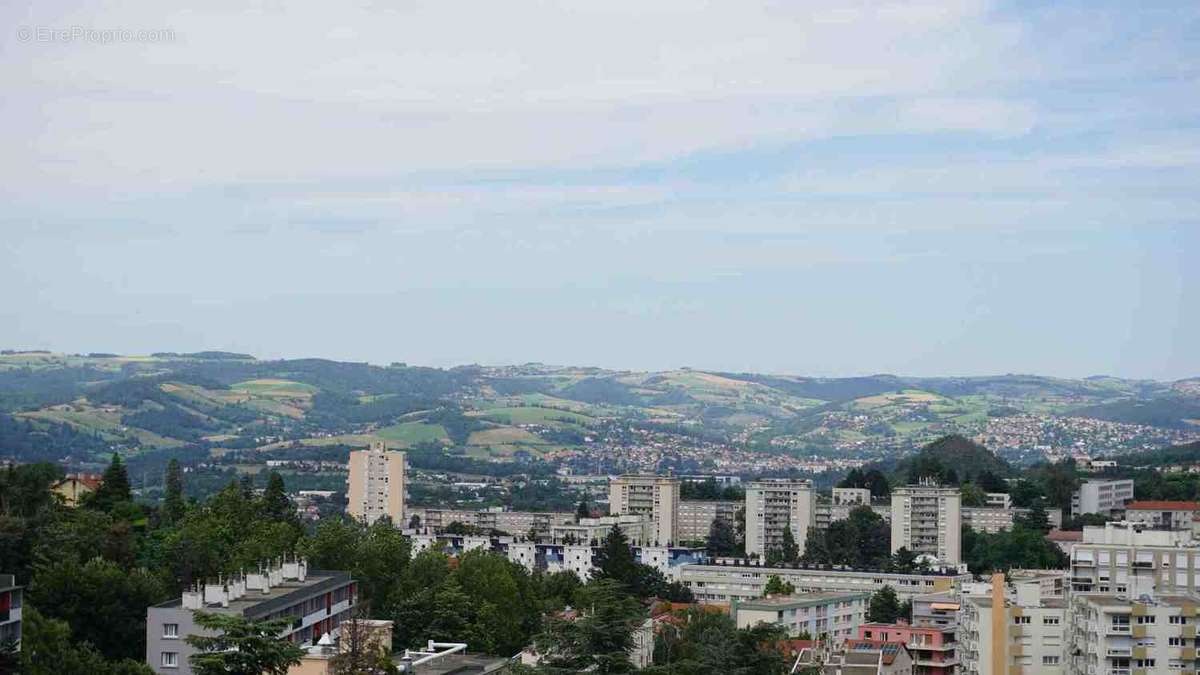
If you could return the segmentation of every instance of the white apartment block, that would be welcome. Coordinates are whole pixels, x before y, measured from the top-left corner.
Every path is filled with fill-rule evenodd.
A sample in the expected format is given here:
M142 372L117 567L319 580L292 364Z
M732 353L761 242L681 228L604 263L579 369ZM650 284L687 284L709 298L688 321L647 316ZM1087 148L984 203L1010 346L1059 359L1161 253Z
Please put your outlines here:
M610 515L647 515L653 524L653 539L659 545L672 545L679 539L677 516L680 499L680 482L679 478L650 475L625 475L610 479L609 486Z
M1074 592L1136 596L1152 590L1161 593L1187 594L1196 593L1200 584L1200 548L1193 544L1190 532L1145 529L1141 525L1125 522L1110 522L1101 527L1084 527L1082 541L1074 545L1071 555L1070 583Z
M691 589L697 600L703 603L722 603L760 598L770 577L777 576L783 581L792 584L797 592L813 592L828 591L873 593L889 585L902 601L923 594L955 590L972 579L970 573L929 573L905 574L866 570L771 567L757 565L711 564L683 564L674 569L675 578Z
M371 524L385 516L390 517L393 524L398 527L406 527L406 455L402 452L388 451L384 442L372 442L368 450L355 450L350 453L347 497L348 501L347 509L352 517Z
M707 540L713 522L719 517L725 520L736 529L736 511L743 507L744 503L739 501L719 500L684 500L679 502L677 514L677 534L680 542L699 542Z
M1125 504L1125 519L1130 522L1138 523L1154 529L1174 530L1190 532L1195 540L1200 538L1200 512L1200 503L1187 501L1135 501Z
M1147 595L1140 598L1123 598L1091 594L1074 594L1071 601L1071 630L1066 673L1070 675L1120 674L1125 675L1149 675L1155 673L1196 673L1198 668L1196 631L1198 598L1194 595Z
M980 595L964 594L961 604L958 633L961 672L965 675L989 675L993 673L1006 673L1012 675L1058 675L1066 672L1067 650L1070 640L1067 604L1061 597L1043 597L1040 582L1017 583L1013 588L1005 587L1002 574L993 579L991 593Z
M1009 509L1013 508L1010 494L1006 493L992 493L990 492L985 494L986 499L985 503L988 508Z
M746 490L746 515L745 548L747 554L764 560L768 551L783 544L785 529L790 529L799 550L803 552L809 528L815 525L815 498L810 481L800 480L774 479L750 482Z
M934 556L942 565L956 565L960 562L961 534L961 496L958 488L942 487L931 484L901 486L892 492L891 549L893 553L903 547L915 553Z
M1071 516L1077 516L1090 513L1109 515L1116 511L1123 510L1127 501L1134 500L1134 481L1130 479L1090 479L1081 484L1072 496L1071 509Z
M774 624L783 627L791 638L807 633L817 640L829 640L836 644L853 636L859 625L863 623L869 594L848 592L815 592L734 602L731 606L731 612L738 628L749 628L761 623Z
M964 507L960 510L962 524L967 525L977 532L994 533L1004 530L1012 529L1014 521L1014 510L1007 508L990 508Z
M550 533L552 544L575 544L600 545L608 537L614 525L626 536L631 546L640 546L652 544L654 526L647 515L622 515L580 519L578 523L569 523L554 525Z

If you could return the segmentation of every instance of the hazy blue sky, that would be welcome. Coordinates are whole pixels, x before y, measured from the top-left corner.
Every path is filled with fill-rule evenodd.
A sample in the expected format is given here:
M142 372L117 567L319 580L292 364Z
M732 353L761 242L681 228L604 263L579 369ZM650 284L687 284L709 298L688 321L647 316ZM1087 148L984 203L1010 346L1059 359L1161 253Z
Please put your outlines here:
M78 351L239 350L265 357L302 356L439 365L536 361L654 369L682 366L826 375L1035 373L1173 378L1200 375L1200 8L1196 2L713 2L686 1L255 3L204 2L185 10L157 1L73 3L15 1L0 8L0 341L1 346Z

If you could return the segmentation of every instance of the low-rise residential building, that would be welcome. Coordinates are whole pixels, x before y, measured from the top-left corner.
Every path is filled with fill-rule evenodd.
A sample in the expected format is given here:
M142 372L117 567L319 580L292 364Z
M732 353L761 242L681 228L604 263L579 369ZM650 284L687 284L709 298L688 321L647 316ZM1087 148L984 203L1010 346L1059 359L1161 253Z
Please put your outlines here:
M997 492L989 492L985 494L985 503L987 508L1006 509L1012 509L1012 504L1011 496L1009 493Z
M953 629L957 626L958 618L958 613L961 607L958 591L941 591L943 592L919 594L911 597L911 624L916 627L924 627L944 629Z
M731 525L735 527L737 511L743 507L744 502L728 500L684 500L679 502L678 511L678 534L680 542L702 542L707 541L712 524L718 518L723 519Z
M1006 587L1003 573L993 576L991 593L984 595L967 595L963 596L958 634L961 671L965 675L988 675L994 673L1054 675L1065 672L1066 646L1069 642L1066 602L1060 598L1042 598L1039 582L1018 583L1011 589Z
M822 675L910 675L915 672L912 660L905 648L898 644L872 640L849 640L828 656L821 670Z
M1014 521L1014 511L1009 508L998 508L962 507L961 512L961 519L963 524L978 532L995 533L1005 530L1012 529Z
M1072 553L1074 546L1082 541L1084 533L1080 530L1069 530L1053 529L1046 535L1046 539L1053 543L1069 557Z
M510 511L497 507L478 510L468 510L421 508L410 509L410 514L419 518L419 528L434 533L440 532L455 522L478 528L485 532L499 531L513 536L526 536L532 532L539 537L548 536L552 527L556 525L574 523L576 514L564 512L544 512Z
M62 480L58 481L51 486L51 491L62 499L64 505L71 507L78 506L85 497L96 491L104 480L101 474L76 473L66 475Z
M789 583L799 592L839 591L872 593L886 586L892 587L902 601L921 594L957 589L962 582L970 581L971 575L966 572L937 572L906 574L873 570L837 569L824 569L817 566L773 567L745 564L684 564L677 567L677 579L691 590L700 603L723 603L735 600L750 600L762 597L767 582L771 576L778 576L784 582Z
M0 645L13 644L19 649L22 636L22 587L15 584L15 576L10 574L0 574Z
M1151 528L1189 532L1196 538L1200 533L1200 503L1191 501L1131 501L1125 505L1125 521L1141 524Z
M880 641L902 645L906 648L913 662L914 672L924 675L952 675L957 671L958 661L955 651L957 646L954 628L917 627L906 623L887 624L875 623L866 623L858 627L856 639Z
M1065 673L1076 675L1124 673L1140 675L1154 673L1197 672L1197 610L1200 600L1196 595L1144 595L1139 598L1122 598L1096 594L1078 593L1071 598L1071 625L1069 659Z
M748 600L739 600L731 603L731 613L739 628L747 628L762 623L779 625L787 631L788 637L808 636L813 639L829 640L836 644L855 635L857 628L863 622L869 594L846 592L815 592Z
M1111 515L1124 509L1125 503L1134 499L1134 481L1130 479L1088 479L1072 494L1071 509L1071 515L1077 517L1084 514L1094 513L1105 515Z
M306 561L302 560L276 565L258 572L215 583L198 584L180 597L148 608L146 627L146 662L155 673L189 675L192 671L189 659L197 651L186 642L188 635L213 635L196 624L194 614L199 611L238 615L257 620L289 618L294 622L284 636L298 645L316 644L325 633L336 639L342 622L351 615L357 602L357 586L348 572L308 570Z
M1152 589L1161 593L1195 593L1200 582L1200 547L1193 546L1190 532L1146 529L1143 525L1125 522L1111 522L1101 526L1083 528L1083 541L1074 545L1071 555L1070 583L1073 591L1089 593L1133 594L1135 590Z
M653 524L646 515L621 515L579 519L579 523L558 524L551 528L551 542L558 544L577 544L596 545L607 537L615 525L634 546L651 545L654 534Z

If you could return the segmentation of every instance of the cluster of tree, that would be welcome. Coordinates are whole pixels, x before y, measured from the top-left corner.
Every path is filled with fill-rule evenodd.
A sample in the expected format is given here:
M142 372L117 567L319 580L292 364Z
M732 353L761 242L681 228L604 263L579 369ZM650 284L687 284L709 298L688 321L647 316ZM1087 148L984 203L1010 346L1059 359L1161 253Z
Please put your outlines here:
M864 470L856 467L850 470L837 485L838 488L847 488L870 489L872 498L887 497L890 493L891 487L886 477L882 472L877 469Z
M122 416L122 424L142 428L168 437L196 442L204 435L218 431L220 427L199 416L186 411L175 405L168 404L142 410Z
M1056 545L1045 538L1045 530L1032 521L1024 520L1015 524L1013 528L992 534L979 532L964 526L961 537L961 556L971 572L978 575L1015 568L1060 569L1067 567L1068 561L1066 556ZM1044 509L1042 513L1044 522Z
M865 505L852 510L847 519L832 522L825 531L810 529L800 561L809 564L848 565L852 567L882 569L886 567L890 558L890 529L882 517ZM797 562L784 557L783 562Z
M687 500L711 500L742 501L745 497L744 489L737 485L721 486L711 477L699 482L691 481L683 481L680 486L680 498Z
M999 478L1013 474L1011 466L986 448L958 434L951 434L928 444L916 455L900 462L898 469L906 478L908 482L914 484L928 478L946 485L956 485L962 482L973 482L978 484L987 479L991 485L998 485ZM992 479L983 478L984 474L992 474Z
M885 585L870 596L865 617L867 622L891 624L898 620L911 621L912 607L910 599L900 603L894 589L890 585Z
M110 445L97 434L82 432L68 425L41 421L36 422L0 413L0 457L15 459L27 462L53 462L68 457L88 457L108 450Z

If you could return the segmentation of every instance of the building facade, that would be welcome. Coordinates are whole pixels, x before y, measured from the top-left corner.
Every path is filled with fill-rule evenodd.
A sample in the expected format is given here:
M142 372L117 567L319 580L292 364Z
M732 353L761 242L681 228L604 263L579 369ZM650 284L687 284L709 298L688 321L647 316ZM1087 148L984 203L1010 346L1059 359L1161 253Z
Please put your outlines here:
M1014 510L1006 508L986 508L964 507L960 510L962 524L978 532L992 533L1012 529L1014 520Z
M804 550L808 532L815 524L815 498L810 481L780 479L755 481L748 484L746 491L746 512L745 547L747 555L765 559L768 551L783 544L785 530L790 530L799 550Z
M731 606L731 613L736 622L738 628L749 628L761 623L773 624L783 627L789 637L796 637L806 633L813 639L828 640L839 643L853 636L864 619L869 594L848 592L815 592L734 602Z
M1144 529L1141 525L1125 522L1111 522L1099 527L1084 527L1083 540L1072 547L1070 579L1071 590L1075 592L1117 594L1136 596L1149 592L1187 594L1196 593L1200 579L1200 547L1193 546L1189 532Z
M580 519L578 523L556 524L551 529L551 542L557 544L574 543L598 546L609 534L615 525L633 546L651 545L653 536L653 524L646 515L623 515Z
M678 535L680 542L702 542L707 540L713 522L720 517L725 520L732 526L736 526L736 512L745 504L739 501L717 500L681 500L678 507Z
M964 675L989 675L993 673L1008 673L1012 675L1058 675L1065 672L1069 639L1067 606L1063 599L1042 597L1040 584L1036 582L1018 583L1011 589L1006 587L1003 573L993 576L991 593L984 595L967 595L963 596L958 634L961 671Z
M896 488L892 493L891 549L893 553L903 547L915 553L933 556L943 565L957 565L961 559L961 496L958 488L942 487L930 483Z
M0 645L12 643L19 649L22 636L22 587L15 584L15 575L5 574L0 574Z
M1125 520L1143 525L1150 528L1190 532L1195 540L1200 531L1200 503L1187 501L1132 501L1125 504Z
M350 616L357 602L357 586L348 572L308 570L304 560L276 565L256 573L216 583L201 584L186 592L179 598L148 608L146 628L146 662L154 672L162 674L191 675L189 659L197 651L186 642L188 635L213 635L197 625L194 615L197 611L239 615L256 620L288 618L293 620L290 630L283 635L300 646L316 644L325 633L336 638L342 622Z
M913 672L923 675L954 675L957 671L958 663L954 628L921 627L903 623L893 624L865 623L858 628L856 639L863 640L876 640L901 645L908 651L912 660Z
M1130 479L1090 479L1081 484L1072 496L1071 509L1071 515L1076 517L1085 514L1093 513L1107 515L1111 515L1115 512L1123 510L1126 503L1134 499L1134 481Z
M971 579L970 573L942 573L906 574L869 570L829 569L798 567L767 567L758 565L701 563L677 566L677 579L691 590L700 603L725 603L737 600L750 600L762 597L767 582L771 576L777 576L800 592L840 591L873 593L887 586L891 587L902 601L921 594L953 590Z
M1154 673L1194 673L1197 669L1197 606L1200 601L1195 595L1161 595L1126 598L1089 594L1076 594L1071 601L1071 626L1069 661L1065 672L1071 675L1126 673L1132 675L1148 675Z
M680 499L680 483L679 478L650 475L625 475L610 479L609 491L610 515L647 515L653 524L653 538L658 545L672 545L679 539L677 516Z
M384 442L373 442L368 450L357 450L350 453L347 497L348 501L347 509L351 516L370 524L385 516L389 517L397 527L407 527L406 500L406 455L402 452L388 451Z

